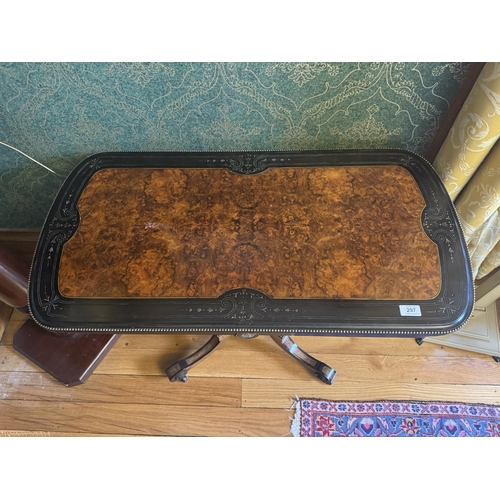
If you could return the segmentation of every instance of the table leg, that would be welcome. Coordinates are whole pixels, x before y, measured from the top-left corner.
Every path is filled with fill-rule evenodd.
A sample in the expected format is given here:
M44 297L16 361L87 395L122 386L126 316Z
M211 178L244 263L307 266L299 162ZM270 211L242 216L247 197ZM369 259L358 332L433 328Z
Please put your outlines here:
M190 369L209 355L230 335L213 335L202 347L189 356L178 361L169 366L165 371L171 382L180 381L187 382L188 378L187 373Z
M300 348L292 339L290 336L285 335L283 336L271 335L271 339L275 342L286 352L292 356L304 365L310 370L324 383L331 385L336 375L336 371L324 363L311 356Z

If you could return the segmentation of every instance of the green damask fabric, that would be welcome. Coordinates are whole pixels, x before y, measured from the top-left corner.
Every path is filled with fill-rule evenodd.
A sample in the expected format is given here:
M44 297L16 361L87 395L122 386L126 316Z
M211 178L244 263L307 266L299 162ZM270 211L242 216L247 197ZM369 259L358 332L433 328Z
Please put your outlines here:
M54 170L57 175L0 145L0 228L40 228L63 179L80 160L98 151L161 150L321 149L398 147L424 154L469 67L465 63L5 63L0 65L0 140L18 148Z

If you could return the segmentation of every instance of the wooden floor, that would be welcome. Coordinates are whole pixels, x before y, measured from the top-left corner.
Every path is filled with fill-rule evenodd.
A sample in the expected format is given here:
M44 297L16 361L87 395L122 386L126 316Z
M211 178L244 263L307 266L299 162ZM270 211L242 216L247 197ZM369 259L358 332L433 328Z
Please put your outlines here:
M7 324L0 348L0 436L62 436L96 435L145 436L289 436L292 401L294 397L312 397L339 400L372 400L382 398L406 400L437 400L500 404L500 365L489 356L425 343L419 347L413 339L311 338L296 338L303 349L336 369L338 374L332 386L324 385L263 335L249 341L230 337L211 356L191 370L188 383L171 383L162 370L172 362L199 347L207 337L127 334L122 336L87 381L82 385L69 388L62 385L14 350L12 346L13 335L26 318L15 310Z
M95 371L83 385L67 388L13 349L13 335L27 317L0 304L0 337L4 326L5 332L0 343L0 436L290 436L293 397L312 397L339 400L370 400L379 399L459 401L475 403L500 404L500 365L492 357L428 343L418 346L413 339L314 338L294 337L300 346L314 356L338 370L333 386L322 383L265 336L247 340L230 337L208 358L191 370L187 383L170 383L163 370L174 361L196 350L209 338L201 336L123 334ZM11 235L0 234L0 241L26 259L30 259L36 242L36 233L15 234L16 242L10 242Z

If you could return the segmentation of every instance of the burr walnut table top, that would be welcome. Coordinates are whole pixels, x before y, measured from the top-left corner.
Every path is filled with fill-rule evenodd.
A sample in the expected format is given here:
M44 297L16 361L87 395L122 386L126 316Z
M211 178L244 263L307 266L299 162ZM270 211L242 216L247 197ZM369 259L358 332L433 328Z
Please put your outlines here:
M250 337L260 333L312 335L439 335L460 328L470 315L473 303L473 287L466 247L452 203L430 165L420 157L402 150L344 151L189 153L103 153L90 157L76 167L59 192L42 231L30 275L30 309L35 320L49 330L200 332L228 332Z

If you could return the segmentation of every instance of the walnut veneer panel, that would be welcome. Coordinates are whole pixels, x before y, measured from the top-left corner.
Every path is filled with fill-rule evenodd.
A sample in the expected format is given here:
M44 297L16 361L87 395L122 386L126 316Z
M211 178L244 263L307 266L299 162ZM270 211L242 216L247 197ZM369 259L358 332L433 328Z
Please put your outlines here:
M246 287L258 290L273 298L312 298L429 299L437 295L442 285L437 245L423 232L421 217L425 202L412 175L404 167L389 165L382 167L329 167L270 168L254 175L243 175L222 168L106 169L96 172L84 190L77 205L80 221L77 231L63 247L59 271L59 290L66 297L217 297L231 289Z

